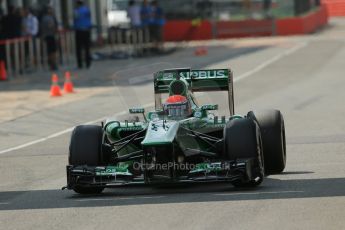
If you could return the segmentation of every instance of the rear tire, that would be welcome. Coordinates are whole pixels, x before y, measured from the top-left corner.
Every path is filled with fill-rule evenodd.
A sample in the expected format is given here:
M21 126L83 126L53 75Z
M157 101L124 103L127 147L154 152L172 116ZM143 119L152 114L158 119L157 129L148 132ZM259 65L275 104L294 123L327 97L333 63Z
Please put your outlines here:
M231 183L236 187L255 187L261 184L263 180L264 176L264 164L262 154L262 146L260 132L259 128L255 121L248 119L235 119L228 122L224 130L224 134L225 146L224 151L227 159L232 160L251 158L255 159L254 167L252 169L253 177L252 175L253 180L236 180ZM259 180L255 180L256 177Z
M89 125L82 125L75 128L72 133L69 149L69 164L74 166L83 165L92 166L96 166L100 165L101 159L101 150L102 146L103 130L101 126ZM104 187L86 187L78 185L72 189L76 192L82 194L94 194L101 193L104 189Z
M285 131L284 120L282 115L280 111L276 110L268 110L264 111L250 111L247 117L257 122L260 128L262 137L263 147L263 152L265 164L265 174L278 174L282 172L285 168L286 164L286 146Z

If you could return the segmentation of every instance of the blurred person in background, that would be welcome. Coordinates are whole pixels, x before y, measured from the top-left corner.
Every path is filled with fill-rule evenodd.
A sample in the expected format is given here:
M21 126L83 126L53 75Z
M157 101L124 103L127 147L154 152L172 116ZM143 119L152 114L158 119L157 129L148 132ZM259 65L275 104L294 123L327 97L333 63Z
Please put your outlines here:
M243 7L246 15L247 15L248 18L252 18L252 4L251 0L242 0Z
M3 11L2 5L3 1L1 0L0 1L0 20L1 22L3 15L4 17L4 9Z
M2 6L2 0L0 0L0 41L4 40L5 38L4 34L3 25L4 12ZM6 56L5 50L5 46L4 44L0 44L0 61L4 61Z
M22 18L20 14L20 10L14 6L12 5L11 4L8 8L8 14L4 16L3 21L3 29L5 38L9 39L21 37L22 33Z
M21 37L22 33L22 18L20 14L20 10L14 6L13 5L9 5L8 10L8 14L3 17L2 29L3 31L3 38L6 39L12 39ZM11 60L7 60L6 55L6 51L4 47L3 53L5 62L6 61L11 61L13 64L15 61L16 55L15 51L15 47L12 43L9 48L9 52L11 53L8 54ZM12 69L14 70L14 65L12 65Z
M29 37L27 38L31 40L29 40L25 42L25 55L26 53L25 62L27 68L29 63L30 63L30 42L32 42L33 53L36 49L36 42L35 40L39 30L39 24L38 20L36 16L32 14L31 10L27 8L24 8L23 11L23 36ZM31 61L35 61L33 60L31 60Z
M82 53L84 52L84 57L86 64L86 68L89 68L91 64L90 48L91 42L91 29L92 25L91 20L91 14L90 9L86 6L82 0L77 0L77 6L75 10L74 11L74 26L76 37L76 53L78 68L83 68L83 57Z
M147 27L149 26L152 19L152 9L147 0L144 0L141 7L140 11L141 23L143 27Z
M0 0L0 40L4 39L3 23L3 21L5 14L4 16L4 11L2 7L2 0Z
M127 16L130 20L131 27L133 28L137 28L141 27L141 10L140 6L136 4L135 0L130 0L129 3L127 11Z
M41 19L40 30L41 37L42 37L46 44L48 57L48 64L50 68L50 70L57 70L57 59L56 55L57 51L57 41L56 37L58 30L58 24L53 10L52 7L47 7L46 12Z
M266 18L271 18L271 14L270 13L272 1L270 0L264 0L263 3L263 7L264 13Z
M213 8L213 2L209 0L202 0L198 2L197 1L196 8L200 13L201 18L206 19L211 17L212 16Z
M151 39L154 44L154 51L160 51L162 47L162 40L163 42L162 35L163 37L162 31L163 33L162 29L165 23L165 20L163 10L158 4L159 3L155 0L151 2L151 10L150 29L150 33Z
M1 5L0 6L0 40L4 39L3 23L4 16L4 12L1 6ZM3 2L0 0L0 4L1 4Z
M39 23L37 17L34 15L32 13L29 8L24 8L23 13L23 35L26 36L34 37L37 36L39 29Z

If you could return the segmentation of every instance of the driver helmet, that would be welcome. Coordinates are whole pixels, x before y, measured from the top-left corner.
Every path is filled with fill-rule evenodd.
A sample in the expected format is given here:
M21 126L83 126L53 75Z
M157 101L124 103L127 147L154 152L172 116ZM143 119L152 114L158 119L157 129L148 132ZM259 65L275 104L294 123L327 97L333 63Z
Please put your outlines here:
M189 102L185 96L179 95L171 95L173 96L169 96L163 106L164 110L169 117L187 117L191 115L192 114L192 110Z

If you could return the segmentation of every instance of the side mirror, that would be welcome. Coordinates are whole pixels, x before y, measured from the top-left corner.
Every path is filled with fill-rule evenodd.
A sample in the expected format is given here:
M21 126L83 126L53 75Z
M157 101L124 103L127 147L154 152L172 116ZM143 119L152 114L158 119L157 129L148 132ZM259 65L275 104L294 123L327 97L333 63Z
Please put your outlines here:
M145 115L145 109L143 108L130 108L129 111L130 114L142 114L145 121L147 122L147 119Z
M205 105L204 105L200 108L203 110L218 110L218 104L207 104Z
M141 114L145 113L145 109L143 108L130 108L129 111L130 114Z

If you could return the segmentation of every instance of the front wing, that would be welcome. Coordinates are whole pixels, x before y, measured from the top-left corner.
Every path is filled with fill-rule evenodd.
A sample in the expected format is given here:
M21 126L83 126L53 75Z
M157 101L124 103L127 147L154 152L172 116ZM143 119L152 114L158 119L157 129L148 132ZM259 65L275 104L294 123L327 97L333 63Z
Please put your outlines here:
M148 178L145 172L141 175L135 176L127 171L115 170L111 170L112 168L108 166L102 166L92 167L84 165L85 166L75 166L69 165L66 167L67 173L67 186L63 188L73 189L78 186L87 187L110 187L133 184L145 184L149 185L175 183L198 182L215 182L240 180L245 181L255 180L258 178L253 178L252 171L256 159L248 159L243 159L236 161L224 161L211 163L212 167L203 167L189 172L187 176L179 176L152 177ZM218 165L218 166L222 165L223 167L213 167ZM210 165L208 162L203 165Z

